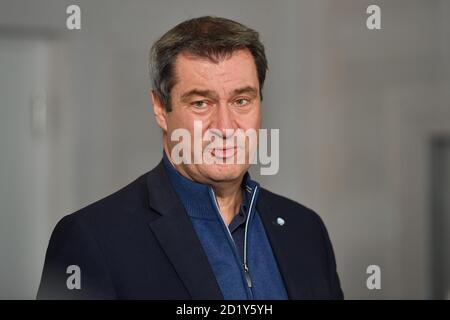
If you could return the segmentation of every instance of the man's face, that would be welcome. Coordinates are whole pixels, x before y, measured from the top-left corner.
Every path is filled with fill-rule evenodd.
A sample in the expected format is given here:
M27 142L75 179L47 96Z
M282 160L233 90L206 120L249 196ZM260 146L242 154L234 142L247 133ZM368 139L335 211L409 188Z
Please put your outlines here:
M194 160L194 139L199 139L194 134L194 122L201 123L201 137L207 131L213 135L217 142L223 142L223 148L211 148L211 141L200 141L203 154L207 154L214 160L219 160L212 163L183 163L176 165L177 169L186 176L197 182L211 184L225 182L239 181L250 166L248 159L250 151L249 140L245 141L245 147L238 144L236 139L229 133L239 129L245 130L254 129L257 133L261 123L260 88L254 58L248 50L237 50L230 56L215 63L205 58L200 58L184 53L178 54L175 65L175 73L176 83L171 90L172 112L167 112L160 106L155 107L158 123L164 131L164 147L170 159L173 147L180 141L171 141L172 131L181 128L187 129L190 133L191 139L191 159ZM245 154L246 162L236 161L238 148L242 148L239 154ZM226 163L230 156L234 159L232 163ZM159 103L154 98L154 105Z

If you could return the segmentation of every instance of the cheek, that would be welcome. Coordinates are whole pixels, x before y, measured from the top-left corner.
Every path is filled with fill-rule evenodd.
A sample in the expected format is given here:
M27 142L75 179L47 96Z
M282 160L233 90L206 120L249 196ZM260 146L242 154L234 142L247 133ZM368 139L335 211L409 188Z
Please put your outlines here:
M189 136L192 144L196 139L201 140L203 136L204 132L207 128L207 124L205 122L198 119L187 113L183 114L179 113L171 115L168 126L169 138L170 140L171 135L170 135L173 131L178 130L182 130ZM178 141L174 142L178 144Z
M191 122L189 116L178 110L172 110L167 119L168 119L168 126L171 130L172 131L179 128L184 128L190 130L191 127L193 127L192 120Z
M259 111L259 110L251 114L246 115L239 119L239 124L240 128L245 129L253 129L257 130L260 129L261 125L261 115Z

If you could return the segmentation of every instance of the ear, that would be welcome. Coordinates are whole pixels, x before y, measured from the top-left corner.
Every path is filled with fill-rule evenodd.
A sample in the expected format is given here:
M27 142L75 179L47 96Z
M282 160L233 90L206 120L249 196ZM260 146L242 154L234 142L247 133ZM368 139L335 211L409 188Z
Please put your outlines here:
M149 93L150 97L152 101L155 118L158 124L164 132L167 132L167 112L161 100L154 90L150 90Z

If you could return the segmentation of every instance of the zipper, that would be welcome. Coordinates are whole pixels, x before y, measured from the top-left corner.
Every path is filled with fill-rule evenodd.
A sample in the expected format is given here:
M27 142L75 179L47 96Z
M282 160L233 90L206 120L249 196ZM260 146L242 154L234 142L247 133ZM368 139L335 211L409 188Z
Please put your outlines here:
M221 219L221 220L225 226L226 227L225 221L224 221L220 211L219 205L218 205L216 197L214 192L212 188L210 190L212 194L217 211L218 212ZM226 228L229 238L229 240L231 240L235 248L235 246L231 233L228 228Z
M243 265L245 277L247 282L247 285L251 290L252 286L252 281L250 276L249 269L247 264L245 264Z
M244 243L243 266L247 284L252 294L252 282L250 272L248 265L247 256L247 245L248 231L248 227L250 223L252 217L251 214L253 212L254 200L256 196L258 186L255 186L248 211L247 219L245 227L244 239Z
M249 296L251 300L253 299L252 282L248 265L247 258L247 248L248 228L251 217L251 214L253 210L253 206L256 193L258 186L255 186L250 205L248 210L244 236L244 252L243 261L244 259L243 268L242 267L245 280L247 285L248 291ZM237 251L236 245L233 239L230 231L222 217L218 203L213 189L210 187L211 196L213 197L216 208L224 227L226 228L228 236L228 240L232 242L234 249L235 258L239 261L240 260Z

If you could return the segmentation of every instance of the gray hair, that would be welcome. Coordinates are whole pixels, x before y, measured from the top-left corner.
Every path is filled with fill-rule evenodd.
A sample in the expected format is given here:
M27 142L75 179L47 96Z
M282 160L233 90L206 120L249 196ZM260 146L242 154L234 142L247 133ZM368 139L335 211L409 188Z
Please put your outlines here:
M152 87L154 92L167 111L171 112L171 100L170 96L171 90L176 82L174 71L174 65L177 55L182 52L187 52L196 56L207 58L215 63L230 56L234 51L242 49L248 49L254 58L258 76L260 91L260 95L262 100L262 90L268 66L263 44L260 42L258 32L232 20L219 17L205 16L185 21L177 25L166 33L158 40L153 45L150 50L149 59L149 68Z

